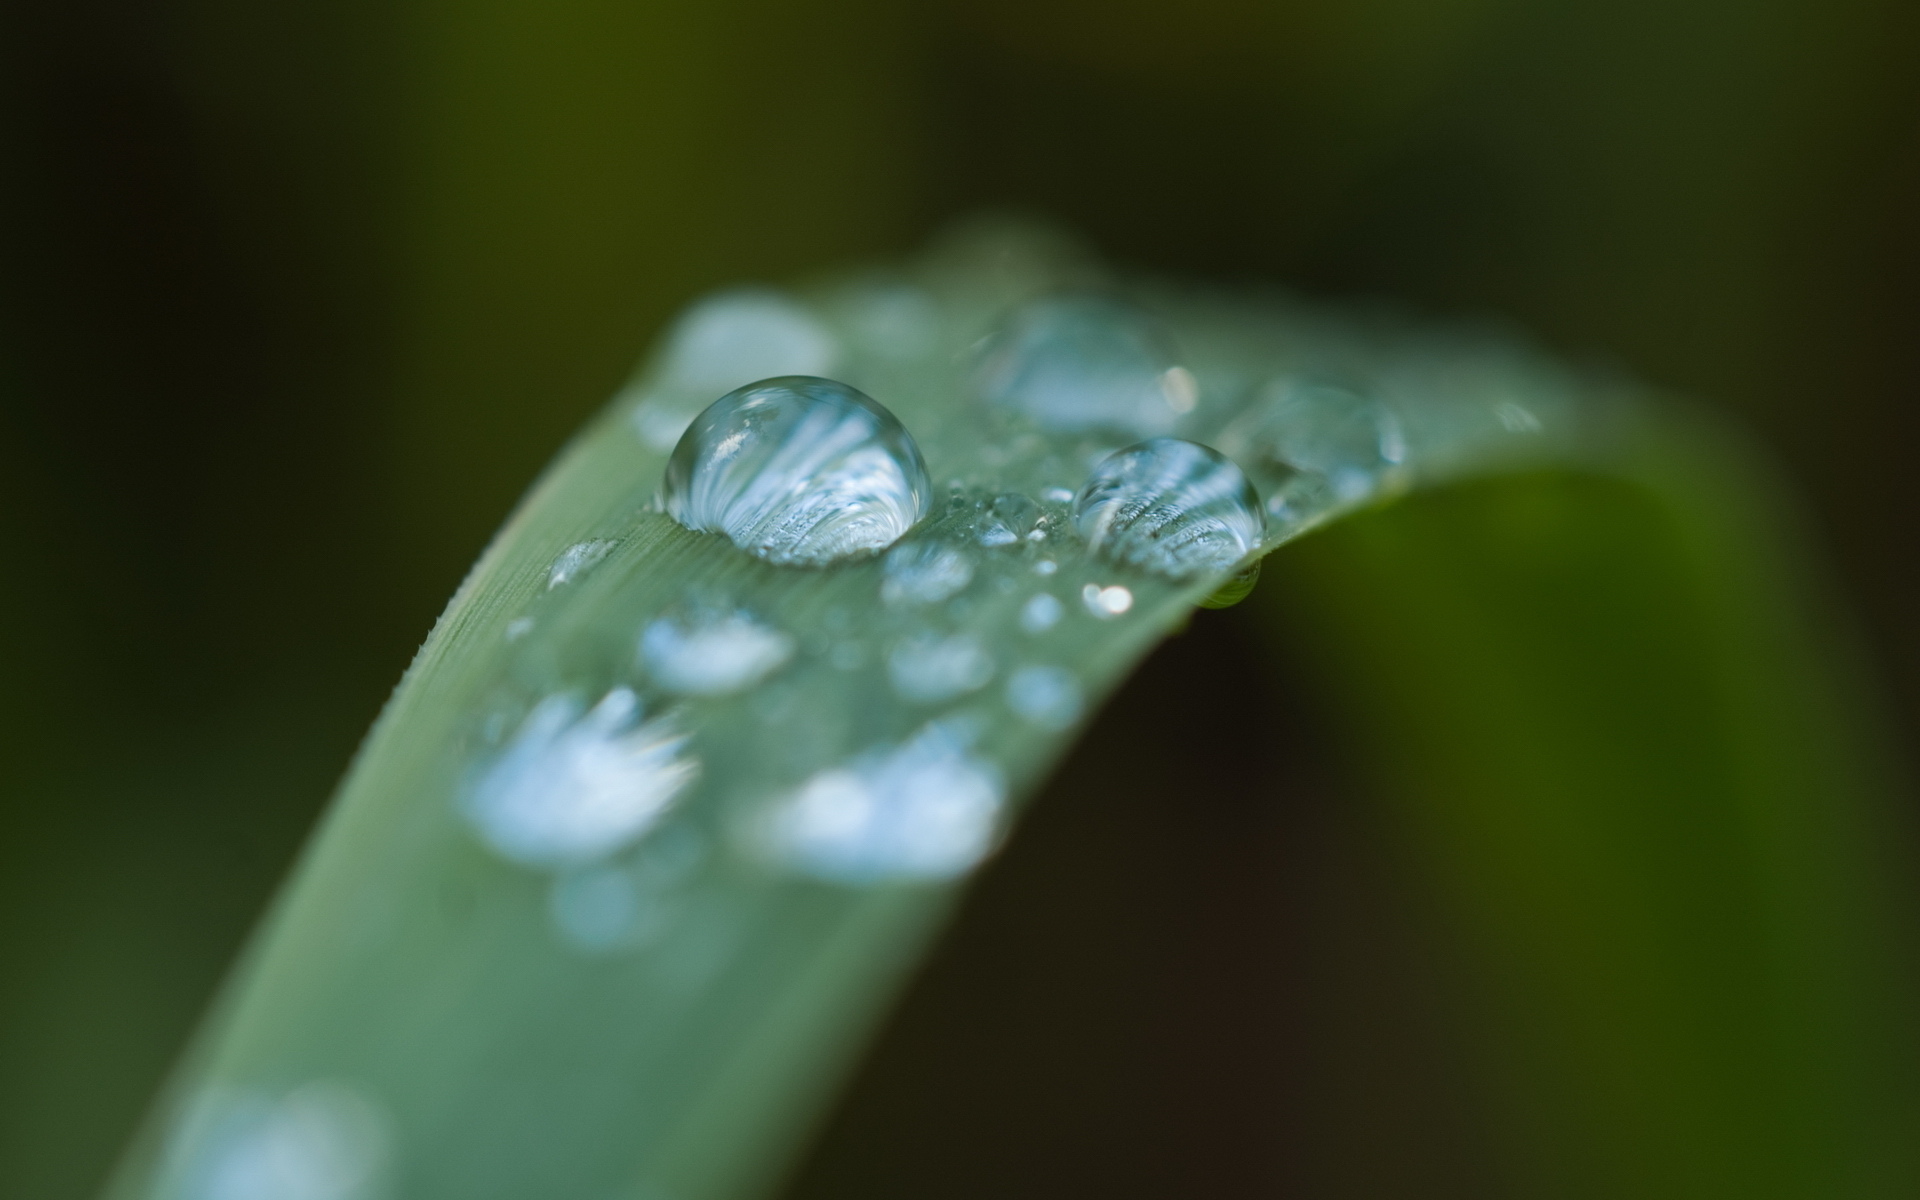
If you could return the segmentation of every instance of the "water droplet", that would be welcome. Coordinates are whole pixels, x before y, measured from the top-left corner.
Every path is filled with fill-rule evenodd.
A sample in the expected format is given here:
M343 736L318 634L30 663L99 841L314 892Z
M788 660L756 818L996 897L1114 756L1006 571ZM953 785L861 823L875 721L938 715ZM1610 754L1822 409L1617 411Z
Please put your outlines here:
M1254 591L1260 577L1262 560L1256 558L1233 575L1213 593L1199 603L1201 608L1216 610L1233 607L1241 602Z
M609 540L591 540L571 545L557 557L549 568L546 587L551 590L577 578L603 559L614 547L616 543Z
M1076 500L1075 524L1097 554L1172 578L1230 567L1258 545L1265 521L1257 495L1239 468L1222 454L1200 444L1169 438L1155 438L1111 455L1102 461Z
M1064 505L1071 504L1074 498L1074 493L1071 489L1063 487L1047 487L1041 491L1041 498L1048 503Z
M662 450L672 450L691 420L711 398L759 379L790 375L822 376L832 371L840 352L828 328L796 302L769 288L744 288L716 294L690 307L675 324L656 375L645 387L646 397L634 413L635 426L646 441Z
M931 489L923 461L910 435L886 409L853 388L825 379L795 376L766 380L731 392L698 415L674 450L663 486L667 512L688 528L726 534L737 546L777 563L817 565L890 546L925 514Z
M196 1099L182 1123L169 1163L176 1185L166 1193L198 1200L369 1200L381 1191L392 1142L389 1125L379 1109L356 1090L334 1081L316 1081L278 1097L251 1089L213 1088Z
M522 616L509 621L504 632L505 639L509 642L518 641L529 633L534 627L535 621L530 617Z
M922 635L906 638L896 645L888 659L889 674L896 691L906 700L922 703L935 703L976 690L991 680L994 670L994 660L978 638L970 634L961 633L943 637Z
M1048 593L1042 592L1031 596L1022 607L1019 620L1022 630L1030 634L1038 634L1053 628L1062 617L1064 610L1060 600Z
M886 359L906 360L931 354L939 347L942 316L933 298L920 288L897 284L864 288L851 298L848 321L855 339L863 350ZM804 373L819 374L818 369Z
M1029 497L1016 493L1004 493L994 499L979 529L978 539L983 545L994 547L1014 544L1022 539L1037 535L1044 538L1044 531L1036 527L1043 518L1041 507Z
M527 715L504 750L463 795L462 808L484 840L498 853L517 862L546 866L587 862L608 855L646 832L699 772L699 762L683 753L687 739L667 718L643 722L640 702L630 689L616 687L583 716L578 698L563 694L545 698Z
M889 604L934 604L957 594L971 582L974 572L972 561L957 549L939 542L922 542L895 548L883 561L882 600Z
M766 850L790 867L820 879L849 884L948 879L970 870L993 849L1005 784L996 769L969 752L965 738L953 727L936 721L900 746L869 752L844 765L818 773L769 813L761 832Z
M1190 399L1178 377L1168 377L1177 366L1171 341L1152 318L1124 301L1102 296L1077 295L1048 297L1022 306L989 341L976 375L980 394L988 401L1022 411L1048 428L1070 431L1110 427L1139 435L1171 431Z
M1043 576L1052 576L1059 567L1055 561L1048 559L1043 559L1036 562L1033 567L1034 573Z
M688 695L713 696L729 694L754 685L788 661L794 650L794 641L789 635L764 625L744 611L704 612L685 619L662 618L646 626L639 645L652 677L666 689Z
M1269 385L1258 402L1221 432L1221 448L1249 468L1279 480L1295 471L1314 472L1325 479L1340 504L1362 502L1392 478L1406 459L1406 445L1399 420L1382 403L1342 387L1295 379L1284 379Z
M640 896L626 872L616 867L598 866L562 874L555 880L549 895L549 913L561 935L571 944L590 953L612 949L628 941L640 909Z
M1116 585L1104 587L1094 584L1086 584L1082 590L1083 603L1094 616L1104 619L1108 619L1122 615L1131 609L1133 602L1132 592L1124 586Z
M1044 728L1057 731L1069 726L1080 716L1083 706L1081 687L1071 672L1055 666L1025 666L1014 672L1007 684L1007 701L1014 712Z

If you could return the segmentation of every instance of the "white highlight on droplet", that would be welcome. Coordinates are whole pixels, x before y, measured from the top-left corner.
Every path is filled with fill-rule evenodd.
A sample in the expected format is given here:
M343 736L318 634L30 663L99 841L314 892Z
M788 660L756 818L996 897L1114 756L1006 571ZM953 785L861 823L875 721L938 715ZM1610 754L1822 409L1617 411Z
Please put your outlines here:
M1131 609L1134 597L1128 588L1118 585L1104 587L1094 584L1086 584L1082 590L1082 599L1089 612L1103 619L1108 619L1122 615Z
M583 716L579 699L569 693L546 697L528 714L505 749L462 796L461 809L488 845L505 857L528 865L555 866L584 863L607 856L645 833L698 774L699 761L684 753L688 738L667 717L643 722L640 701L630 689L616 687Z
M899 746L879 749L817 774L767 813L757 840L771 857L798 872L826 881L849 884L950 879L972 869L992 850L1006 790L999 771L970 752L966 738L953 726L936 721Z
M1160 377L1159 384L1161 392L1167 404L1175 413L1183 415L1190 413L1196 408L1199 396L1199 386L1196 378L1188 368L1176 365L1167 369Z
M761 681L791 659L795 646L792 636L761 623L742 610L707 613L681 619L661 618L647 625L640 639L641 654L653 678L668 690L688 695L717 696L738 692Z

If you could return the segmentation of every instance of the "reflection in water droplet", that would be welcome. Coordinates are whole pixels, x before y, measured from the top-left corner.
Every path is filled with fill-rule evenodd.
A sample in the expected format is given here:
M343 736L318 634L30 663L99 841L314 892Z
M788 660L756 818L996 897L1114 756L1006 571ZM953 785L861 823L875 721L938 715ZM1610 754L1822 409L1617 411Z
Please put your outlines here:
M1049 593L1041 592L1031 596L1022 607L1019 619L1021 629L1030 634L1042 633L1054 627L1063 615L1063 606L1057 598Z
M633 413L636 427L645 439L660 450L671 450L692 419L712 397L764 378L788 375L826 375L834 369L839 349L831 332L799 304L769 288L746 288L716 294L694 305L675 323L657 376L647 386L647 398Z
M1255 559L1231 576L1230 578L1199 604L1201 608L1216 610L1233 607L1241 602L1254 591L1260 577L1262 560Z
M1543 432L1544 426L1540 419L1528 408L1515 401L1504 401L1494 407L1495 414L1504 429L1510 433L1525 434L1537 434Z
M994 670L993 659L978 638L970 634L961 633L945 637L925 636L908 637L897 644L888 659L889 674L896 691L906 700L923 703L934 703L976 690L991 680Z
M1120 616L1129 611L1133 603L1132 592L1124 586L1116 585L1104 587L1094 584L1086 584L1082 590L1082 599L1088 610L1097 617L1104 619Z
M883 561L882 600L889 604L934 604L946 599L964 589L973 578L973 564L965 554L950 546L935 541L896 547Z
M1074 493L1071 489L1063 487L1047 487L1040 492L1042 500L1054 504L1070 504L1074 498Z
M1048 428L1069 431L1109 427L1143 435L1170 431L1191 401L1180 378L1167 375L1177 367L1171 342L1151 317L1124 301L1102 296L1052 296L1023 305L989 341L978 368L977 385L985 400L1024 412Z
M485 841L502 856L531 865L564 865L602 858L643 834L699 772L698 761L683 754L687 737L665 718L642 723L640 700L627 688L615 688L584 716L574 695L554 695L539 702L523 721L506 748L464 793L462 809Z
M614 547L616 543L609 540L590 540L571 545L557 557L549 568L546 587L550 590L576 579L604 558Z
M982 545L994 547L1014 544L1022 539L1037 535L1044 538L1044 531L1036 528L1043 516L1040 506L1033 500L1017 493L1005 493L995 498L979 529L978 538Z
M777 563L819 565L891 545L925 514L931 489L924 464L911 436L886 409L853 388L829 380L795 376L762 381L724 396L699 415L675 448L666 473L664 493L668 513L688 528L726 534L739 547Z
M898 747L870 752L846 764L818 773L769 813L761 832L764 848L775 858L798 871L828 881L850 884L947 879L971 869L993 848L998 817L1004 798L1004 782L993 766L970 753L965 740L954 728L935 722Z
M1294 471L1314 472L1326 480L1338 503L1349 504L1365 500L1391 479L1406 459L1406 445L1399 420L1382 403L1345 388L1309 381L1285 378L1268 386L1260 399L1221 433L1220 445L1229 454L1257 472L1267 472L1279 480Z
M1155 438L1111 455L1101 462L1076 500L1076 526L1098 555L1174 578L1232 566L1258 545L1265 524L1258 497L1237 465L1209 447L1172 438Z
M592 953L612 949L629 940L641 903L634 885L625 872L615 867L595 866L582 870L566 872L555 879L549 894L549 913L561 935L576 948Z
M1014 671L1007 684L1007 700L1013 712L1049 730L1063 730L1077 719L1083 708L1082 693L1078 682L1071 672L1055 666L1027 666Z
M188 1112L169 1155L169 1172L177 1182L167 1193L188 1200L369 1200L384 1190L382 1178L391 1155L391 1134L382 1113L359 1092L334 1081L311 1082L281 1097L247 1089L213 1089L199 1097Z
M687 695L716 696L736 692L759 682L790 659L795 646L791 636L762 624L743 611L701 613L686 619L660 618L647 626L641 637L641 652L654 679L667 689Z

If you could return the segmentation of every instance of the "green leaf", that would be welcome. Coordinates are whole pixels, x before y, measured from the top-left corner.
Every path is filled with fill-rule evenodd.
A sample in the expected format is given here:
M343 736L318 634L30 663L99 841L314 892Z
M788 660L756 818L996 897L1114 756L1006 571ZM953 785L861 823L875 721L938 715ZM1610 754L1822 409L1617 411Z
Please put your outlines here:
M1088 551L1061 496L1134 435L1058 428L978 401L981 338L1023 305L1065 289L1126 299L1164 320L1192 373L1160 380L1183 434L1233 451L1260 487L1269 521L1262 551L1401 488L1557 458L1633 464L1651 423L1637 406L1502 339L1317 310L1277 295L1212 293L1113 275L1053 235L1001 227L958 237L908 267L822 280L793 301L753 294L714 302L786 312L814 365L880 398L918 438L939 491L933 512L901 545L953 548L971 567L951 597L890 599L886 559L856 559L817 569L777 566L671 521L656 500L667 449L692 414L735 383L702 365L686 328L551 468L461 588L370 737L332 812L117 1187L120 1196L725 1197L751 1194L773 1180L979 856L963 842L905 867L822 867L772 833L805 796L839 797L866 770L880 804L914 793L901 771L1009 800L993 834L1067 747L1074 722L1237 568L1162 578ZM1647 1093L1688 1114L1736 1099L1719 1044L1682 1054L1727 990L1768 971L1828 965L1753 949L1739 969L1613 1010L1592 989L1609 978L1664 986L1700 940L1659 941L1664 921L1766 946L1783 920L1811 947L1837 920L1811 907L1846 857L1777 863L1839 825L1749 790L1784 767L1742 757L1746 744L1781 749L1779 713L1743 710L1737 657L1711 640L1740 630L1689 590L1701 585L1664 524L1603 489L1578 537L1545 549L1572 555L1566 599L1629 615L1682 690L1615 712L1630 658L1598 642L1560 662L1559 626L1488 617L1526 579L1468 576L1450 591L1441 566L1502 561L1439 503L1436 527L1374 556L1350 551L1280 591L1320 599L1328 626L1378 653L1339 668L1392 713L1435 703L1423 687L1462 684L1451 724L1383 721L1378 734L1432 796L1423 829L1470 915L1522 903L1519 926L1494 938L1588 1004L1548 1022L1579 1052L1611 1029L1623 1078L1568 1093L1591 1108L1547 1124L1621 1133ZM634 784L610 760L635 756L691 780L671 805L573 847L487 817L488 791L573 773L580 795L631 803ZM710 696L640 654L643 630L697 611L743 614L784 647L764 681ZM1669 1165L1695 1183L1755 1127L1740 1110L1676 1132L1672 1161L1618 1136L1636 1182ZM960 637L988 666L928 695L901 683L901 654ZM997 497L1012 491L1039 504L1037 535L989 544L978 537ZM1752 873L1722 861L1682 884L1684 862L1760 835ZM1761 1082L1859 1094L1820 1062ZM1050 671L1066 701L1038 711L1017 695L1024 671ZM1634 813L1698 842L1644 847ZM1587 788L1541 809L1530 798L1569 772ZM1555 930L1605 954L1557 964ZM780 339L765 330L727 352L757 359ZM1560 863L1515 849L1536 835L1567 855ZM1783 1054L1827 1053L1791 1025ZM1537 700L1567 671L1566 712ZM1782 1001L1786 1013L1827 1002L1820 988ZM1053 597L1059 620L1026 618L1039 595ZM1644 889L1619 885L1614 870L1656 872ZM1569 899L1543 891L1545 882L1592 881ZM1832 1140L1804 1136L1815 1168ZM1601 673L1614 692L1588 690L1582 670ZM1601 803L1631 785L1636 808Z

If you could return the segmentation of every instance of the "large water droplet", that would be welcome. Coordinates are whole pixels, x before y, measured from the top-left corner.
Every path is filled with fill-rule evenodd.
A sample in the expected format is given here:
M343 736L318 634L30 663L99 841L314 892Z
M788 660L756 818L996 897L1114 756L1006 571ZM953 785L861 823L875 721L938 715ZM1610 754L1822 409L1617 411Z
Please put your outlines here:
M1314 472L1325 480L1337 503L1350 504L1365 500L1393 478L1406 459L1406 446L1399 419L1382 403L1348 389L1314 381L1283 379L1269 385L1260 399L1221 433L1220 447L1257 473L1271 473L1276 483L1295 471Z
M727 394L699 415L676 446L666 471L664 495L668 513L688 528L726 534L739 547L776 563L818 565L889 546L925 514L931 489L923 460L910 435L891 413L858 390L826 379L794 376L765 380Z
M888 659L889 675L897 692L907 700L920 703L934 703L977 690L990 680L994 672L994 659L979 639L971 634L961 633L943 637L922 635L906 638L896 645Z
M669 690L689 695L716 696L736 692L757 683L792 657L794 638L759 622L744 611L704 612L685 618L662 618L649 624L641 636L641 652L654 679Z
M973 578L974 568L968 557L957 549L938 542L924 542L898 547L889 553L883 563L882 600L890 604L934 604L946 599L964 589Z
M485 841L501 855L524 864L547 866L589 862L612 853L647 831L698 773L699 763L683 753L688 737L665 719L641 722L641 703L630 689L616 687L583 716L579 699L571 695L553 695L538 703L521 724L503 753L480 775L463 797L462 808Z
M814 776L770 813L762 827L763 845L774 857L801 872L830 881L854 884L951 878L972 868L993 848L1005 785L997 770L968 751L966 739L954 728L936 721L899 746L871 752Z
M1257 546L1265 527L1257 493L1232 460L1208 447L1178 439L1156 438L1114 453L1100 463L1076 500L1075 524L1097 554L1172 578L1233 566Z
M1022 411L1046 427L1066 431L1107 428L1139 435L1168 432L1198 399L1193 376L1177 365L1172 343L1151 317L1123 301L1101 296L1054 296L1023 305L989 341L978 368L977 386L984 399Z

